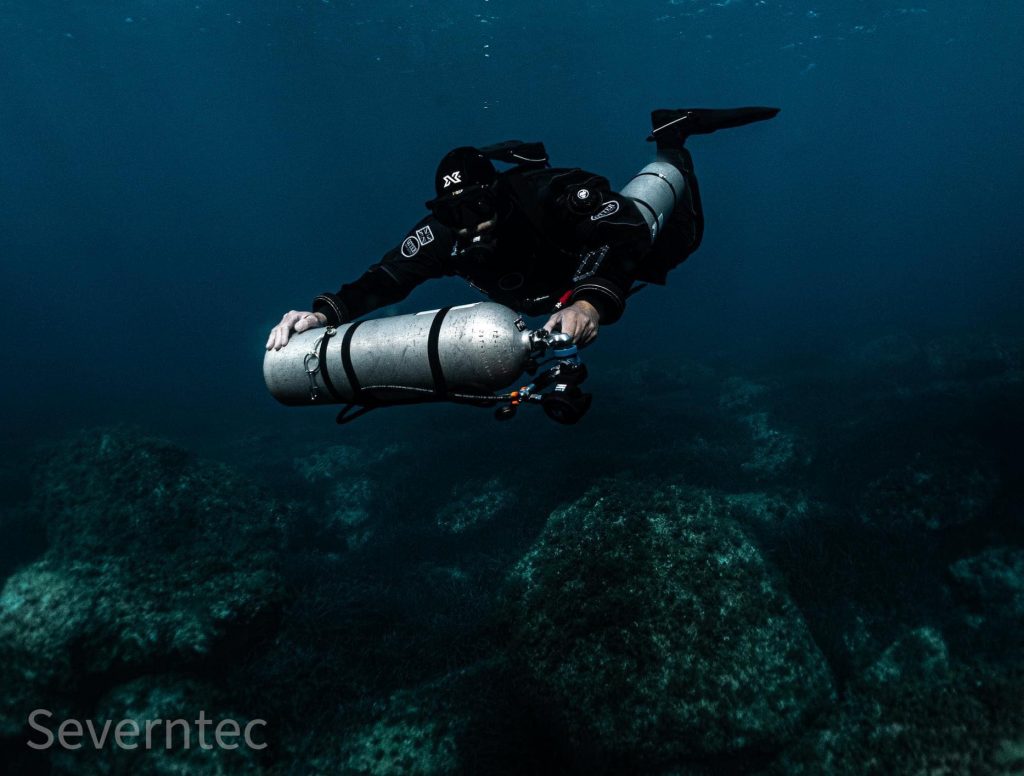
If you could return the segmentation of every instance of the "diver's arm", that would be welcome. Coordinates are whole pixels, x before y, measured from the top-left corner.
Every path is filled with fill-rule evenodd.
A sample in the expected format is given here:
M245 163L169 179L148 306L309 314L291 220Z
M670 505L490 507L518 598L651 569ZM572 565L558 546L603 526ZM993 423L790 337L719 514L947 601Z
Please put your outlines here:
M604 200L604 208L617 202L617 208L612 215L594 220L589 217L582 217L577 234L585 247L579 252L579 262L569 302L586 302L597 310L600 323L605 325L616 322L624 312L626 301L639 261L651 246L651 234L634 201L609 191Z
M582 303L588 304L596 310L599 322L603 324L610 324L618 321L624 311L630 283L616 284L604 277L593 277L574 286L570 298L571 304Z
M317 296L313 301L313 311L324 316L327 324L336 326L353 320L372 311L404 299L418 283L398 283L394 277L383 270L383 262L372 266L355 281L345 284L335 293L325 292Z
M621 317L632 278L628 270L635 264L624 254L612 254L610 246L602 246L601 251L607 250L604 260L608 262L607 268L602 265L602 274L591 276L576 283L571 290L567 305L552 314L543 329L552 332L556 326L563 332L572 335L578 345L585 347L595 339L600 325L614 323ZM580 263L587 259L583 256Z
M328 325L337 325L350 321L375 310L406 298L415 287L426 280L450 274L447 261L455 240L448 228L442 225L431 215L419 222L402 242L386 254L379 263L373 265L359 278L342 286L337 292L320 294L313 302L313 311L323 315Z
M600 320L600 315L594 306L583 300L580 300L553 313L543 328L549 332L553 331L556 327L562 332L572 336L576 344L583 348L589 345L597 336Z

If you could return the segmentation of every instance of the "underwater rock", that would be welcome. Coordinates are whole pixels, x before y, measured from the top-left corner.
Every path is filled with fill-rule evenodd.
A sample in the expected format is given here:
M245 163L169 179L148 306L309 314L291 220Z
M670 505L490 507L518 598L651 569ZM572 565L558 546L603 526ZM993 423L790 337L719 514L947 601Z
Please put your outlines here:
M177 574L188 573L180 561L212 563L223 570L237 564L237 569L264 568L273 561L282 527L275 504L246 479L225 465L194 459L188 452L172 443L121 430L104 430L82 433L50 449L34 484L34 497L47 528L49 559L98 563L109 558L137 573L151 576L164 571Z
M552 764L537 748L527 721L519 716L509 700L507 667L500 659L488 659L412 688L394 692L385 699L344 709L333 727L337 735L311 740L289 742L287 756L295 771L312 776L332 776L339 773L367 776L448 776L452 774L516 774L549 772Z
M993 508L999 487L999 478L994 466L980 451L965 450L931 451L927 455L917 454L911 463L892 470L867 485L861 500L861 516L866 523L888 531L937 531L974 523L986 517Z
M460 534L493 520L516 503L517 497L515 492L504 485L500 478L495 477L485 481L472 480L456 484L446 504L437 514L437 526L446 533Z
M455 713L438 699L422 693L403 692L392 697L373 721L356 729L345 741L340 758L342 772L377 776L407 774L443 776L459 772L458 737L465 732L468 723L465 717ZM333 759L315 764L312 773L334 774L339 771Z
M329 507L324 516L323 529L341 535L348 535L350 545L363 543L360 539L351 539L364 533L360 529L370 518L375 486L373 482L357 477L341 478L332 484L327 499Z
M721 393L719 397L719 405L720 409L732 412L739 411L749 411L757 405L757 400L766 396L769 392L768 386L745 379L736 375L723 381Z
M822 509L821 505L814 503L803 494L798 492L785 494L776 492L749 492L751 493L727 494L722 497L729 506L732 516L745 526L757 526L765 528L783 528L792 526L806 520L817 510Z
M979 555L957 561L950 567L950 571L958 586L979 604L988 608L998 608L1008 615L1024 619L1024 549L1012 547L989 548Z
M941 633L932 627L923 627L911 631L891 644L871 667L859 678L862 682L879 685L912 679L919 680L947 676L950 670L950 659L949 650Z
M0 684L5 691L0 712L0 729L9 731L24 723L32 699L55 701L75 693L78 683L109 675L123 675L192 664L226 653L272 621L284 599L277 563L280 529L274 505L248 482L223 465L196 461L174 445L120 431L86 432L52 449L35 485L38 510L46 522L49 544L43 559L13 574L0 596Z
M775 478L790 471L796 467L807 465L811 459L809 444L793 430L781 427L762 406L772 391L769 386L739 377L731 377L723 382L718 401L719 409L733 418L748 439L741 441L737 439L737 453L742 456L740 467L743 472L753 475L759 481Z
M373 528L369 524L375 499L382 487L372 475L373 468L395 455L401 449L396 445L370 450L350 445L336 445L293 460L293 467L307 483L322 490L324 509L318 530L325 537L342 540L344 545L350 549L355 549L366 545L373 538Z
M335 445L294 459L293 464L297 472L308 482L333 482L363 473L371 467L384 461L399 451L398 445L390 445L370 450L350 445Z
M8 579L0 595L0 737L13 737L26 726L29 713L40 706L56 711L62 706L53 701L77 688L80 678L76 661L76 652L84 631L89 627L94 601L91 587L81 585L78 579L49 563L39 562L17 572Z
M866 774L984 774L988 776L1018 776L1024 772L1024 676L1018 672L997 673L982 669L960 669L948 677L915 678L877 683L850 693L821 727L811 732L782 756L774 772L782 776L862 776Z
M785 473L795 467L808 464L811 458L805 442L793 431L783 429L772 423L768 412L757 412L743 416L740 420L748 429L752 446L752 450L748 458L741 465L742 470L753 475L760 480L773 478Z
M617 771L666 765L690 758L737 757L779 749L795 735L802 721L832 696L831 675L803 620L752 541L730 516L728 504L708 491L679 487L647 492L633 483L620 481L597 487L570 507L552 513L539 540L511 573L509 591L511 634L508 657L517 670L517 686L525 701L560 734L579 766Z
M143 677L112 689L99 702L90 717L98 731L108 719L112 722L106 744L99 750L89 743L74 751L54 749L53 766L57 773L88 773L100 776L129 773L140 776L228 776L260 772L259 753L265 750L249 748L243 736L233 735L236 726L227 723L221 728L222 742L237 748L216 747L216 725L231 719L243 733L249 724L250 740L259 747L268 742L266 727L224 706L215 690L206 684L185 676L166 675ZM142 734L132 738L130 726L125 740L137 744L137 748L120 748L113 743L113 726L122 720L133 720ZM199 741L200 726L195 723L200 713L214 724L203 724L203 742ZM185 720L189 727L187 748L183 723L179 722L168 729L166 723L173 720ZM146 747L146 722L157 720L161 723L152 725L149 740L151 748ZM88 733L81 740L89 742Z
M976 381L1020 372L1024 364L1024 343L1007 338L974 336L950 336L928 342L925 349L928 366L933 375L944 379Z

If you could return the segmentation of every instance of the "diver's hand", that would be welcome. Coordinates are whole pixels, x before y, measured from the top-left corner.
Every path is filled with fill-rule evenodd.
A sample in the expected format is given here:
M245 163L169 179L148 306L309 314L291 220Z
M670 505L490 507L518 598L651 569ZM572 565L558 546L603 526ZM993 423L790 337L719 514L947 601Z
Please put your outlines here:
M593 342L597 335L599 326L599 314L596 308L588 302L581 300L553 314L543 328L551 333L557 325L562 332L571 335L578 346L584 347Z
M279 350L287 344L292 332L299 333L314 328L325 326L327 322L326 316L322 313L316 313L305 311L296 311L292 310L285 314L280 322L270 333L266 346L266 350Z

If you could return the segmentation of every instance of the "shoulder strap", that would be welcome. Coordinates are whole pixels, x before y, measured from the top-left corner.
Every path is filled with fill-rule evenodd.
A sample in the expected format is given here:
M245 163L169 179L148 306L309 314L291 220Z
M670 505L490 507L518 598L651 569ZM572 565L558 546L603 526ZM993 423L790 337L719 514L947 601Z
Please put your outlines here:
M573 237L564 227L560 214L569 212L559 205L561 195L570 187L584 185L603 190L610 188L607 179L578 168L521 169L516 168L499 174L499 182L507 187L520 211L534 228L535 232L548 244L564 251L573 249Z

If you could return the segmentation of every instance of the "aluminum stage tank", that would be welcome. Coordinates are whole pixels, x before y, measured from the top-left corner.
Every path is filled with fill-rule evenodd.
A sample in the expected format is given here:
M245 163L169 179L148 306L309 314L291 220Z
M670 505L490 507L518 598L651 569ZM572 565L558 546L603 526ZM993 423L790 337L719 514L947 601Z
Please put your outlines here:
M648 164L627 183L620 191L621 195L633 199L638 205L641 213L651 230L652 238L657 236L686 190L686 181L678 166L669 160L660 157L655 161Z
M288 406L344 403L385 405L444 398L451 392L491 393L511 385L523 372L532 354L531 336L518 313L498 303L483 302L411 314L360 321L339 326L315 329L293 335L284 349L267 351L262 369L267 387L275 398Z

